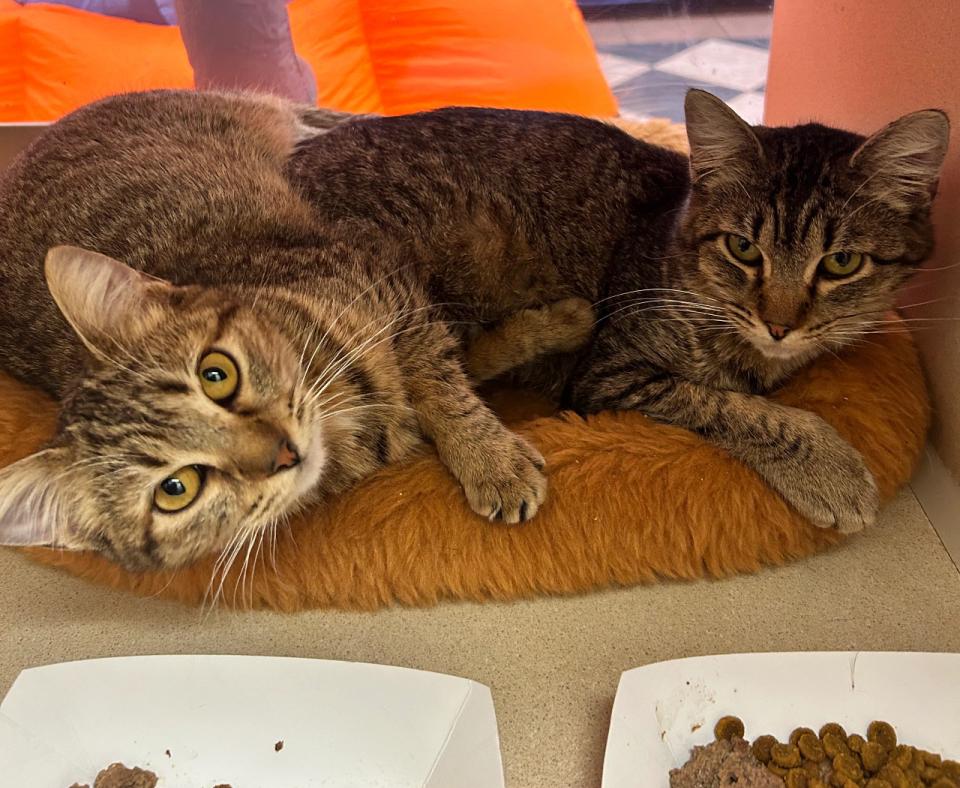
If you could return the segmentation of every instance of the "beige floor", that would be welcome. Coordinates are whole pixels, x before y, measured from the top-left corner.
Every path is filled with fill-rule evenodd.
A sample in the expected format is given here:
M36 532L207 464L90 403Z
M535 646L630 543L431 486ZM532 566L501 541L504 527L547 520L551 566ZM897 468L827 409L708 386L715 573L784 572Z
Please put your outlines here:
M708 653L802 649L960 650L960 576L912 494L906 491L887 509L878 526L839 551L772 572L715 583L672 584L599 593L583 597L495 605L449 604L426 610L395 609L373 614L317 612L292 616L220 613L203 622L195 610L156 600L142 600L99 589L31 563L12 551L0 551L0 695L21 669L34 665L95 656L161 653L236 653L307 656L389 663L468 676L491 686L496 704L508 786L599 786L608 716L620 671L652 661Z

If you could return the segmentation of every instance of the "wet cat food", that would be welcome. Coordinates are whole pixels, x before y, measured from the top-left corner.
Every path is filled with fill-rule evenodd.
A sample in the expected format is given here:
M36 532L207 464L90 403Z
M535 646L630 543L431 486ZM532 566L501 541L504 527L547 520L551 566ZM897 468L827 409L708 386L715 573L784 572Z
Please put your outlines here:
M816 788L960 788L960 763L899 742L894 727L887 722L875 721L868 726L865 737L857 733L849 734L838 723L826 723L816 733L810 728L796 728L784 743L769 735L758 736L751 744L743 739L744 725L737 717L725 716L714 727L715 741L708 745L694 747L686 764L670 773L670 788L718 788L735 784L739 788L761 787Z
M129 768L120 763L114 763L98 773L94 783L94 788L155 788L158 780L157 775L153 772L136 767ZM76 783L70 788L89 788L89 786Z

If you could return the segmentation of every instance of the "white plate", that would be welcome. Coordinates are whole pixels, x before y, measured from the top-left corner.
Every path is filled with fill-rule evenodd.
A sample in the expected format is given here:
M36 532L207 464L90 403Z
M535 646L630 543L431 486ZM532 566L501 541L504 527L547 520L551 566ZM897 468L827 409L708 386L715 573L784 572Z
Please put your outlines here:
M711 742L714 722L720 717L730 713L743 719L748 739L767 732L784 739L798 725L818 729L824 722L837 721L850 731L864 733L869 722L878 718L892 723L902 741L955 758L960 757L960 654L851 652L728 655L691 658L653 664L622 673L614 704L604 763L603 788L667 788L669 770L686 762L692 746Z
M239 788L346 786L498 788L503 785L498 736L489 688L469 680L446 675L385 666L306 659L226 656L154 656L80 661L22 671L0 707L0 787L9 788L66 788L75 781L92 783L99 769L116 760L156 771L162 788L210 788L220 782Z

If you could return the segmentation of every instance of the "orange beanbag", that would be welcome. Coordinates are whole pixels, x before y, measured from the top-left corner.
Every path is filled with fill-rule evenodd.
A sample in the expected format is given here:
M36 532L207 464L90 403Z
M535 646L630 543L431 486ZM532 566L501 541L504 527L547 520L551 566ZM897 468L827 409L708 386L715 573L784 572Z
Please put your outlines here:
M293 0L288 7L296 50L315 70L319 104L348 111L396 114L455 104L553 110L603 116L616 115L616 103L600 71L590 37L573 0ZM55 5L21 6L13 0L0 0L0 121L51 121L84 104L113 93L162 87L190 87L194 77L177 28L135 22Z

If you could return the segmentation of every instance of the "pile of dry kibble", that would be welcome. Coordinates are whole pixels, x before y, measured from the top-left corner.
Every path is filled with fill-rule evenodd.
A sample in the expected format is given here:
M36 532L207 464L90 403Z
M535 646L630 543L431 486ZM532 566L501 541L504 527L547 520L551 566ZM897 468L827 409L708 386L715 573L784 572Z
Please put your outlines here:
M960 788L960 762L943 759L940 755L898 743L895 730L888 722L874 721L868 726L866 738L858 734L848 734L838 723L826 723L817 733L808 728L797 728L790 734L788 742L782 743L770 735L759 736L751 745L751 753L769 770L783 779L787 788L922 788ZM717 740L744 736L743 722L735 717L723 717L716 723L715 732Z

